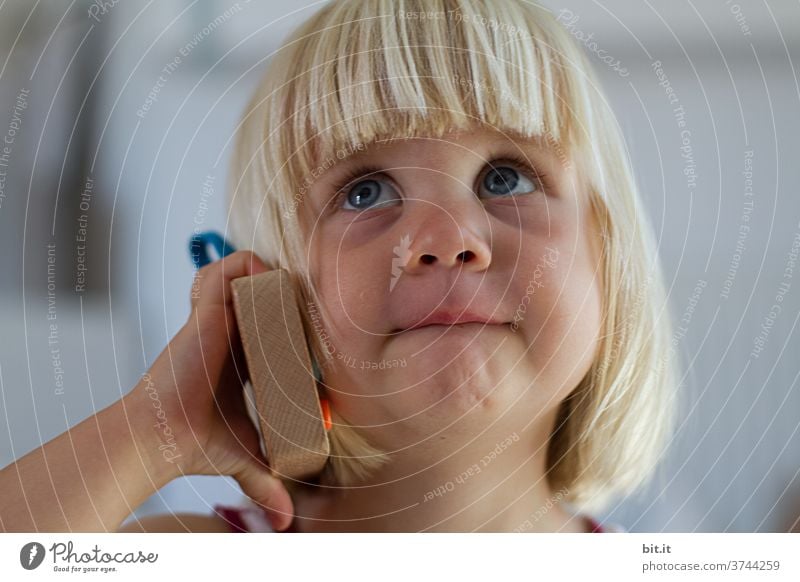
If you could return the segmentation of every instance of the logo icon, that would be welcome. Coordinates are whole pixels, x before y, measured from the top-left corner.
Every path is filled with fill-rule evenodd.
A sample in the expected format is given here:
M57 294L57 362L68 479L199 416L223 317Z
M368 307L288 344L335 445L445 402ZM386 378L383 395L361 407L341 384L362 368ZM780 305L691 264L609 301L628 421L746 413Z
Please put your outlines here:
M45 557L45 549L43 545L37 542L29 542L23 546L20 552L20 562L23 568L27 570L32 570L36 568L41 564Z
M408 263L411 257L412 253L410 249L410 238L408 233L401 238L399 245L393 248L394 256L392 260L392 274L390 284L390 292L392 291L398 280L402 272L402 268Z

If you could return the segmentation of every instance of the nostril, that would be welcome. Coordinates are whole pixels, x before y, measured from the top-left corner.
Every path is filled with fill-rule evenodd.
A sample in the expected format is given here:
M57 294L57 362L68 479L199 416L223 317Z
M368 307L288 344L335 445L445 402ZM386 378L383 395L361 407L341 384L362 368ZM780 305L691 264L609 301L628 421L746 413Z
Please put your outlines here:
M420 259L423 264L430 264L434 263L436 259L434 256L427 254L423 255L422 255Z
M458 255L459 259L463 262L467 262L471 260L475 257L475 254L471 251L468 250L464 251Z

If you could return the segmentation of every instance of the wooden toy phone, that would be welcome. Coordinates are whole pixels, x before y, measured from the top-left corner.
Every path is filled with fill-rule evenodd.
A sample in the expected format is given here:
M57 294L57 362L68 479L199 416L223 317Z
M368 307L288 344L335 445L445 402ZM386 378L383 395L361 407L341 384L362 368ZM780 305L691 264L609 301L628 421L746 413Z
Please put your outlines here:
M251 380L245 386L245 398L251 418L261 434L261 449L275 474L282 478L303 479L321 471L331 453L327 431L330 427L330 412L325 399L320 399L306 336L303 327L296 294L286 270L278 269L252 276L235 279L231 283L235 315Z

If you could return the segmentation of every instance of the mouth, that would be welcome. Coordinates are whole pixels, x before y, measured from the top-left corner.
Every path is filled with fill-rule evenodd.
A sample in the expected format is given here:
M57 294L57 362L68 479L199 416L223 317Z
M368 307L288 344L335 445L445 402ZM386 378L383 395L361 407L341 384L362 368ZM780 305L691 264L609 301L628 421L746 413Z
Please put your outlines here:
M508 326L508 322L496 322L475 321L471 322L462 322L446 324L436 323L414 326L410 328L395 328L392 332L393 334L400 333L405 333L426 330L458 329L489 328L499 328Z
M405 321L401 321L401 325L393 329L391 333L399 333L418 330L424 328L460 327L489 326L500 326L508 323L497 317L488 314L488 311L475 309L471 310L453 304L448 306L443 306L423 316L410 317Z

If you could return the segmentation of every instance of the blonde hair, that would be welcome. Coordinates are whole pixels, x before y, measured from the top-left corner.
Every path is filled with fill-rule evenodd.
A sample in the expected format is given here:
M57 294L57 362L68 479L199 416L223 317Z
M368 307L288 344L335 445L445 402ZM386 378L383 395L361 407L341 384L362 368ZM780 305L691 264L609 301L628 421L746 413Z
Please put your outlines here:
M252 248L270 268L285 268L292 273L304 299L321 308L309 276L298 209L311 181L336 156L343 157L376 141L419 136L436 136L480 122L510 133L540 138L570 154L589 183L589 202L602 235L601 279L604 292L602 328L595 360L586 376L560 405L559 417L548 445L547 478L551 489L563 491L566 499L580 509L599 510L616 494L627 494L642 486L655 469L673 428L676 371L669 350L671 324L653 236L641 207L622 136L586 57L548 11L534 5L510 0L342 0L330 3L299 27L275 54L240 123L230 173L230 235L236 248ZM388 458L334 411L331 456L320 482L343 487L362 479ZM312 353L319 363L325 361L325 348L307 320Z

